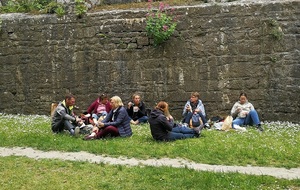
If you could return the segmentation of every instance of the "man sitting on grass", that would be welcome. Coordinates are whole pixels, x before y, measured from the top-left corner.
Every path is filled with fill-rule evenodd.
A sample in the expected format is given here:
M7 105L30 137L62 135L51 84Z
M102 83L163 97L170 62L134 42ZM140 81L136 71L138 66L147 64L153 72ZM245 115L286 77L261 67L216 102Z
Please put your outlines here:
M59 133L64 131L65 130L69 131L71 136L79 133L80 132L80 128L75 126L82 120L76 116L75 115L73 112L73 107L75 104L75 97L71 94L69 94L65 96L65 100L59 103L55 110L53 115L52 120L51 127L52 125L52 131L55 133Z

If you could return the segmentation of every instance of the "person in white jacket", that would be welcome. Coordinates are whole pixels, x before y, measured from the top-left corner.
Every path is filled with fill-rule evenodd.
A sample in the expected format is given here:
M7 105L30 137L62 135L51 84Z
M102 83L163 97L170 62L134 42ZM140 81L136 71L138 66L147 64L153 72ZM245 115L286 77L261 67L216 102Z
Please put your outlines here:
M259 131L263 131L263 128L261 127L260 120L258 114L253 105L249 102L248 101L246 93L241 93L239 97L239 101L236 102L233 106L231 110L231 114L233 118L235 118L232 123L232 126L237 125L241 126L244 125L255 125Z
M190 98L186 103L183 109L183 113L182 114L183 118L182 123L186 124L188 126L193 115L194 114L198 114L201 118L202 122L203 120L204 127L208 128L210 127L208 123L207 122L205 110L204 106L201 100L200 99L200 94L197 92L192 92Z

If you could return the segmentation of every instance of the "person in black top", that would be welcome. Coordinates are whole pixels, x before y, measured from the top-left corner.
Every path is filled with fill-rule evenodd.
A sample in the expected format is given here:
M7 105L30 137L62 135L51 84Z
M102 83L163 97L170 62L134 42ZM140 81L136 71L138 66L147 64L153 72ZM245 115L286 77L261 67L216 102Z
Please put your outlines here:
M192 129L188 127L182 126L174 123L174 121L173 117L169 114L168 105L166 102L162 101L157 104L157 106L151 111L148 122L150 123L150 125L151 133L153 138L158 141L170 141L180 139L199 137L202 129L201 127L196 127Z
M145 123L149 120L148 119L146 112L146 107L143 101L141 101L141 98L139 94L133 94L132 98L132 102L129 102L127 107L127 111L130 118L131 118L131 122L129 123L136 125L140 123Z

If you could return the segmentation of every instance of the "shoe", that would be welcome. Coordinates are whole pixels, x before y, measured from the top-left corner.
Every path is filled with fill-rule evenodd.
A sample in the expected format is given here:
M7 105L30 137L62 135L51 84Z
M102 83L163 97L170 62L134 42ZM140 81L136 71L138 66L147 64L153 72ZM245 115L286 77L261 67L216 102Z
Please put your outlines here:
M205 123L204 126L205 128L210 129L210 125L207 123Z
M74 129L70 129L69 132L70 135L73 136L75 135L75 133Z
M77 136L79 135L80 131L80 127L76 126L78 127L75 127L74 135Z
M259 124L258 126L257 124L257 129L261 132L263 132L264 131L262 127L261 128L261 124Z
M95 136L91 135L87 135L82 139L85 140L91 140L95 139Z
M199 127L197 127L193 128L193 129L198 136L200 135L202 129L200 125Z

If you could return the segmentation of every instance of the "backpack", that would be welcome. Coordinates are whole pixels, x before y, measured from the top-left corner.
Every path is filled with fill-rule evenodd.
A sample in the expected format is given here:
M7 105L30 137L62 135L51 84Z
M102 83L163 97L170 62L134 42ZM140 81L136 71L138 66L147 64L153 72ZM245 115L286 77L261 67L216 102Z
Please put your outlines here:
M200 118L199 114L193 114L191 120L192 118L192 126L195 127L199 127L201 123L200 122Z

